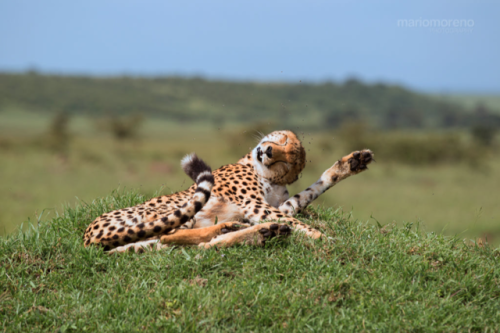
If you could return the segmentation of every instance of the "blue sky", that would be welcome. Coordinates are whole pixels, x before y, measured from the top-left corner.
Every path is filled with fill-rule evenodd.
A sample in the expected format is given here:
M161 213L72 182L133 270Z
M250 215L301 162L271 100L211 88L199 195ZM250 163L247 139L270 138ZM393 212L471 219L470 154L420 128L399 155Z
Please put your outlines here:
M201 75L210 78L265 81L306 81L341 80L353 76L369 82L380 81L403 84L414 89L437 92L469 92L500 93L500 2L479 0L359 1L291 1L217 1L114 0L56 1L51 0L13 1L0 0L0 71L23 71L29 68L52 73L106 75L164 75L168 74ZM456 20L469 22L458 27L398 27L398 20L420 20L420 26L429 20Z

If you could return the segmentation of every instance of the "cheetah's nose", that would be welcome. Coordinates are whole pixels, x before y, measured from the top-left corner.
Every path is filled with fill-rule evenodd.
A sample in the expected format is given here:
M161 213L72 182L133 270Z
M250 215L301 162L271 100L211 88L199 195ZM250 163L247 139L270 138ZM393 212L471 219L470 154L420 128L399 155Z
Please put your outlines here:
M266 150L266 152L265 152L268 157L271 158L272 158L272 148L270 145Z

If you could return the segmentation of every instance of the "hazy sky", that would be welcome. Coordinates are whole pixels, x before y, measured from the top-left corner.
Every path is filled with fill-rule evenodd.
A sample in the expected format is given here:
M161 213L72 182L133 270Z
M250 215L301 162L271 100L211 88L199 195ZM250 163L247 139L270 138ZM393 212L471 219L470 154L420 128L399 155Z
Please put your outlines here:
M240 1L98 0L73 1L35 0L0 0L0 71L23 71L31 67L43 72L106 75L129 74L142 75L185 74L227 79L299 81L342 80L352 75L369 82L382 80L426 91L447 92L462 91L500 93L500 1L461 0L329 1L281 1L265 0Z

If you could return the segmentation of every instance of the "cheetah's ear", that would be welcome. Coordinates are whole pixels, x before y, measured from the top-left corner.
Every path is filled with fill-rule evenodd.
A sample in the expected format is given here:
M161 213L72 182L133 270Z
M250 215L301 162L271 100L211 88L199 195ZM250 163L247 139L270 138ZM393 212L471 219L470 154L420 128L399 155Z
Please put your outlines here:
M181 161L181 165L184 171L189 177L195 181L197 181L198 176L202 173L205 172L211 173L211 168L202 160L194 153L192 153L185 156Z

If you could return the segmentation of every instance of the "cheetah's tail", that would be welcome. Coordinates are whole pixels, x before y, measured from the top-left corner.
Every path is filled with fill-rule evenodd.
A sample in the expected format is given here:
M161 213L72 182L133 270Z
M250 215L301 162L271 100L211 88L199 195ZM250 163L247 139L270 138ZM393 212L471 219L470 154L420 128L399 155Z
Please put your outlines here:
M146 224L146 228L144 228L147 237L167 233L173 229L178 227L184 224L192 218L199 212L208 201L210 197L212 188L215 182L214 177L211 172L211 168L202 160L193 153L188 155L182 159L181 164L185 172L196 182L197 186L195 192L189 201L169 215L162 217L155 222Z
M186 156L182 159L181 164L184 171L196 182L197 186L195 192L189 201L169 215L161 217L160 219L152 223L147 223L143 231L146 231L146 236L152 236L167 233L171 230L184 224L195 216L195 214L199 212L208 201L210 197L212 188L215 182L214 177L211 172L211 168L202 160L193 153Z
M197 178L203 174L211 175L211 168L202 160L194 153L185 156L181 161L181 165L186 174L194 181L198 183Z
M174 224L170 223L171 226L175 228L185 223L193 217L208 201L210 197L212 188L214 185L215 180L210 167L194 153L187 155L181 160L181 165L186 174L196 182L197 187L193 196L184 206L174 212Z

